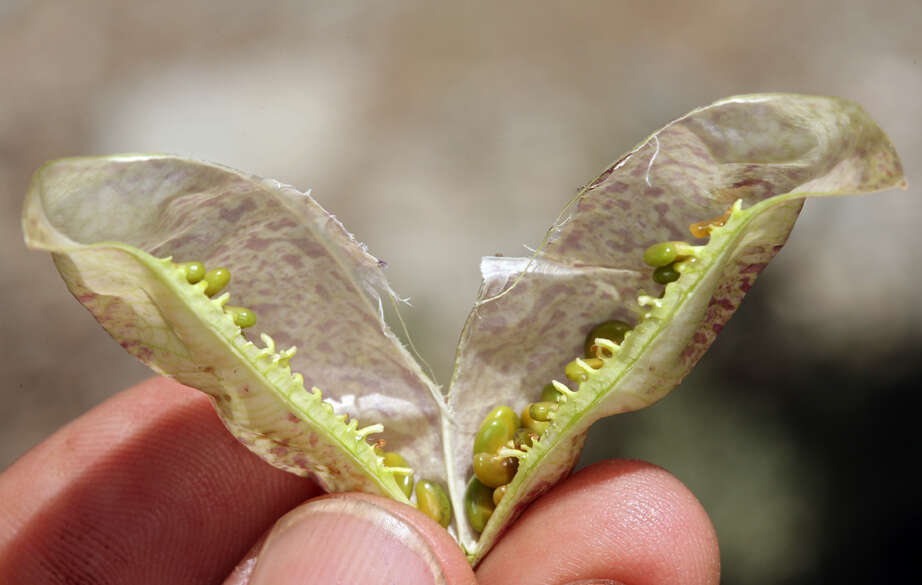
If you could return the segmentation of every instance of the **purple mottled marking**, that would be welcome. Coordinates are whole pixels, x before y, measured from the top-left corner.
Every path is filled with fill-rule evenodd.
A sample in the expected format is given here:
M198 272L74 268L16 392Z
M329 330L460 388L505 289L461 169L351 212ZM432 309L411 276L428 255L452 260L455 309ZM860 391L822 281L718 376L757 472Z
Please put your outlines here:
M244 199L240 204L235 207L221 207L219 214L220 218L226 222L231 223L237 223L243 215L256 209L256 205L252 199Z

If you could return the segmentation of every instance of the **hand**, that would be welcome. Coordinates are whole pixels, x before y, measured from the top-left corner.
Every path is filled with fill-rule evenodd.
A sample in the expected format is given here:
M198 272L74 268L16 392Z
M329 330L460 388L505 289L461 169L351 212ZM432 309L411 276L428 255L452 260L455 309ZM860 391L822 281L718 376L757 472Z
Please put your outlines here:
M610 461L576 473L532 505L473 573L457 545L444 530L415 509L384 498L357 494L322 496L316 484L270 467L237 443L217 419L205 396L164 378L154 378L116 396L70 424L21 458L0 476L0 584L15 585L66 583L123 584L301 584L308 583L391 584L562 584L582 580L605 583L705 585L719 582L719 557L714 529L697 500L679 481L661 469L636 461ZM259 538L275 523L265 539Z

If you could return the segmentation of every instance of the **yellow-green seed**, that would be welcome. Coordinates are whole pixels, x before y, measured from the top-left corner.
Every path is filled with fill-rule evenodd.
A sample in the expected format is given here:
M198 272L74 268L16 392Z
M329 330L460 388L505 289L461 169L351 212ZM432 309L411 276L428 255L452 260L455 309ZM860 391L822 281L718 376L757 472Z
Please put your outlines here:
M513 438L516 429L520 426L519 419L515 412L508 406L500 406L492 410L484 420L475 438L473 453L489 453L494 454Z
M507 485L504 485L494 489L492 495L492 499L495 507L499 505L507 490Z
M563 402L563 395L555 388L553 384L549 383L542 388L541 401L546 402L556 402L558 403Z
M605 352L605 357L610 356L608 350L595 345L595 339L600 338L607 339L617 344L623 343L625 335L633 329L628 323L618 320L608 320L593 327L588 333L584 342L584 356L594 358L602 357L599 352Z
M185 262L178 265L184 270L187 282L194 284L200 281L204 278L206 270L204 264L200 262Z
M499 406L491 410L484 419L485 420L499 419L505 421L508 426L515 427L520 426L519 418L513 409L508 406Z
M405 474L400 474L394 473L394 478L398 485L409 499L413 490L414 477L413 473ZM384 461L384 465L390 467L410 467L406 459L396 452L385 452L382 456Z
M539 403L534 403L529 406L529 414L531 418L537 421L546 422L552 418L558 407L557 402L537 402Z
M549 422L538 421L532 418L530 414L530 405L527 405L523 410L521 418L523 427L532 431L539 436L552 424Z
M660 284L666 284L679 280L680 274L675 268L675 263L671 263L671 264L657 268L654 271L652 277L654 281Z
M256 321L255 313L249 309L241 307L231 306L225 305L224 310L227 313L231 315L236 325L242 328L247 328L255 325Z
M583 382L589 379L589 374L578 364L576 360L574 360L565 365L565 374L568 379L575 382ZM602 367L603 361L598 358L587 358L582 361L594 369L598 369Z
M497 487L511 482L515 474L517 467L517 459L509 457L503 457L498 455L487 453L477 453L473 459L473 470L476 477L485 485L489 487Z
M679 258L679 247L685 243L679 242L668 241L655 244L646 249L643 255L644 262L650 266L655 267L667 266Z
M423 479L416 483L415 490L417 500L416 504L418 509L442 526L447 527L451 521L451 507L449 499L443 487L437 483L429 480Z
M229 271L224 268L217 268L215 269L209 270L204 274L204 279L207 284L204 293L208 296L213 296L222 290L229 283L231 276Z
M475 477L470 480L465 493L465 513L468 520L474 530L478 532L482 532L495 508L493 501L493 490L483 484Z

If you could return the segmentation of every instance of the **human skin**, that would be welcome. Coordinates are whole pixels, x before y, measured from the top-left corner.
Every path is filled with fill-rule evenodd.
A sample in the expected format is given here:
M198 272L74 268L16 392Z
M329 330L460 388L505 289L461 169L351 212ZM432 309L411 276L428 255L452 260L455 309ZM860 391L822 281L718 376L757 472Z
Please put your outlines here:
M474 573L449 533L413 508L384 498L360 494L324 495L313 482L272 468L245 449L224 429L204 395L164 378L153 378L117 395L55 433L0 474L0 583L13 585L39 583L234 584L329 582L347 575L370 585L400 576L407 583L563 585L574 581L607 579L632 585L660 584L709 585L719 582L719 556L715 532L703 508L684 485L665 471L644 462L620 460L601 463L578 472L531 505Z

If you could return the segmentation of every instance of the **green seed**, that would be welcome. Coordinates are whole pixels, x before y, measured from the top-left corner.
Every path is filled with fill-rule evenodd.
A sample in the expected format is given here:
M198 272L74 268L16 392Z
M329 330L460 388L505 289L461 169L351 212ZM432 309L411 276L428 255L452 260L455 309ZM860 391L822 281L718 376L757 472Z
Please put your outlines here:
M517 467L517 459L486 453L478 453L474 456L473 463L473 470L475 475L484 485L494 488L511 482L515 474Z
M516 429L520 426L519 419L515 412L508 406L501 406L495 408L488 414L477 433L474 444L473 454L482 453L495 454L500 448L513 438Z
M507 490L507 485L504 485L494 489L492 495L492 499L495 506L499 506L500 503Z
M550 421L558 406L557 402L540 402L531 404L528 408L530 417L537 421L545 422Z
M484 420L499 419L504 420L510 427L520 427L519 418L513 409L507 406L499 406L492 409L485 418Z
M653 271L653 280L660 284L666 284L679 280L680 274L675 268L675 263L673 263L668 265L659 267Z
M398 485L408 498L409 498L413 490L414 477L412 473L408 474L399 474L395 473L394 478ZM390 467L410 467L407 461L399 454L395 452L385 452L382 456L384 461L384 465Z
M610 320L601 323L593 327L587 335L584 344L584 355L587 357L600 357L598 354L602 351L608 351L595 345L595 339L600 338L607 339L617 344L622 343L627 332L631 331L632 327L628 323L618 320Z
M589 375L575 360L568 363L565 367L565 374L568 379L575 382L584 382L589 379ZM583 361L594 369L598 369L602 367L603 361L598 358L586 358Z
M256 324L256 316L251 310L246 308L233 306L225 306L224 311L232 316L236 325L242 328L247 328Z
M541 399L542 402L555 402L559 403L563 401L561 392L557 391L553 384L549 383L542 388Z
M418 509L445 528L450 524L451 518L451 507L449 499L443 487L437 483L424 479L416 483L415 490L417 501L416 505Z
M205 267L203 263L199 262L187 262L179 264L179 267L184 269L187 282L194 284L202 280L205 275Z
M668 265L679 259L682 254L682 248L688 248L689 244L682 242L669 241L671 242L662 242L653 245L646 249L643 255L644 262L650 266L655 267L659 267Z
M523 427L530 430L539 436L552 424L549 422L538 421L532 418L530 414L530 404L523 409L521 420Z
M493 501L493 490L483 484L475 477L470 480L465 493L465 513L468 520L474 530L478 532L482 532L495 508Z
M218 293L229 283L231 276L229 271L224 268L218 268L207 271L203 277L207 284L204 293L208 296L212 296Z

